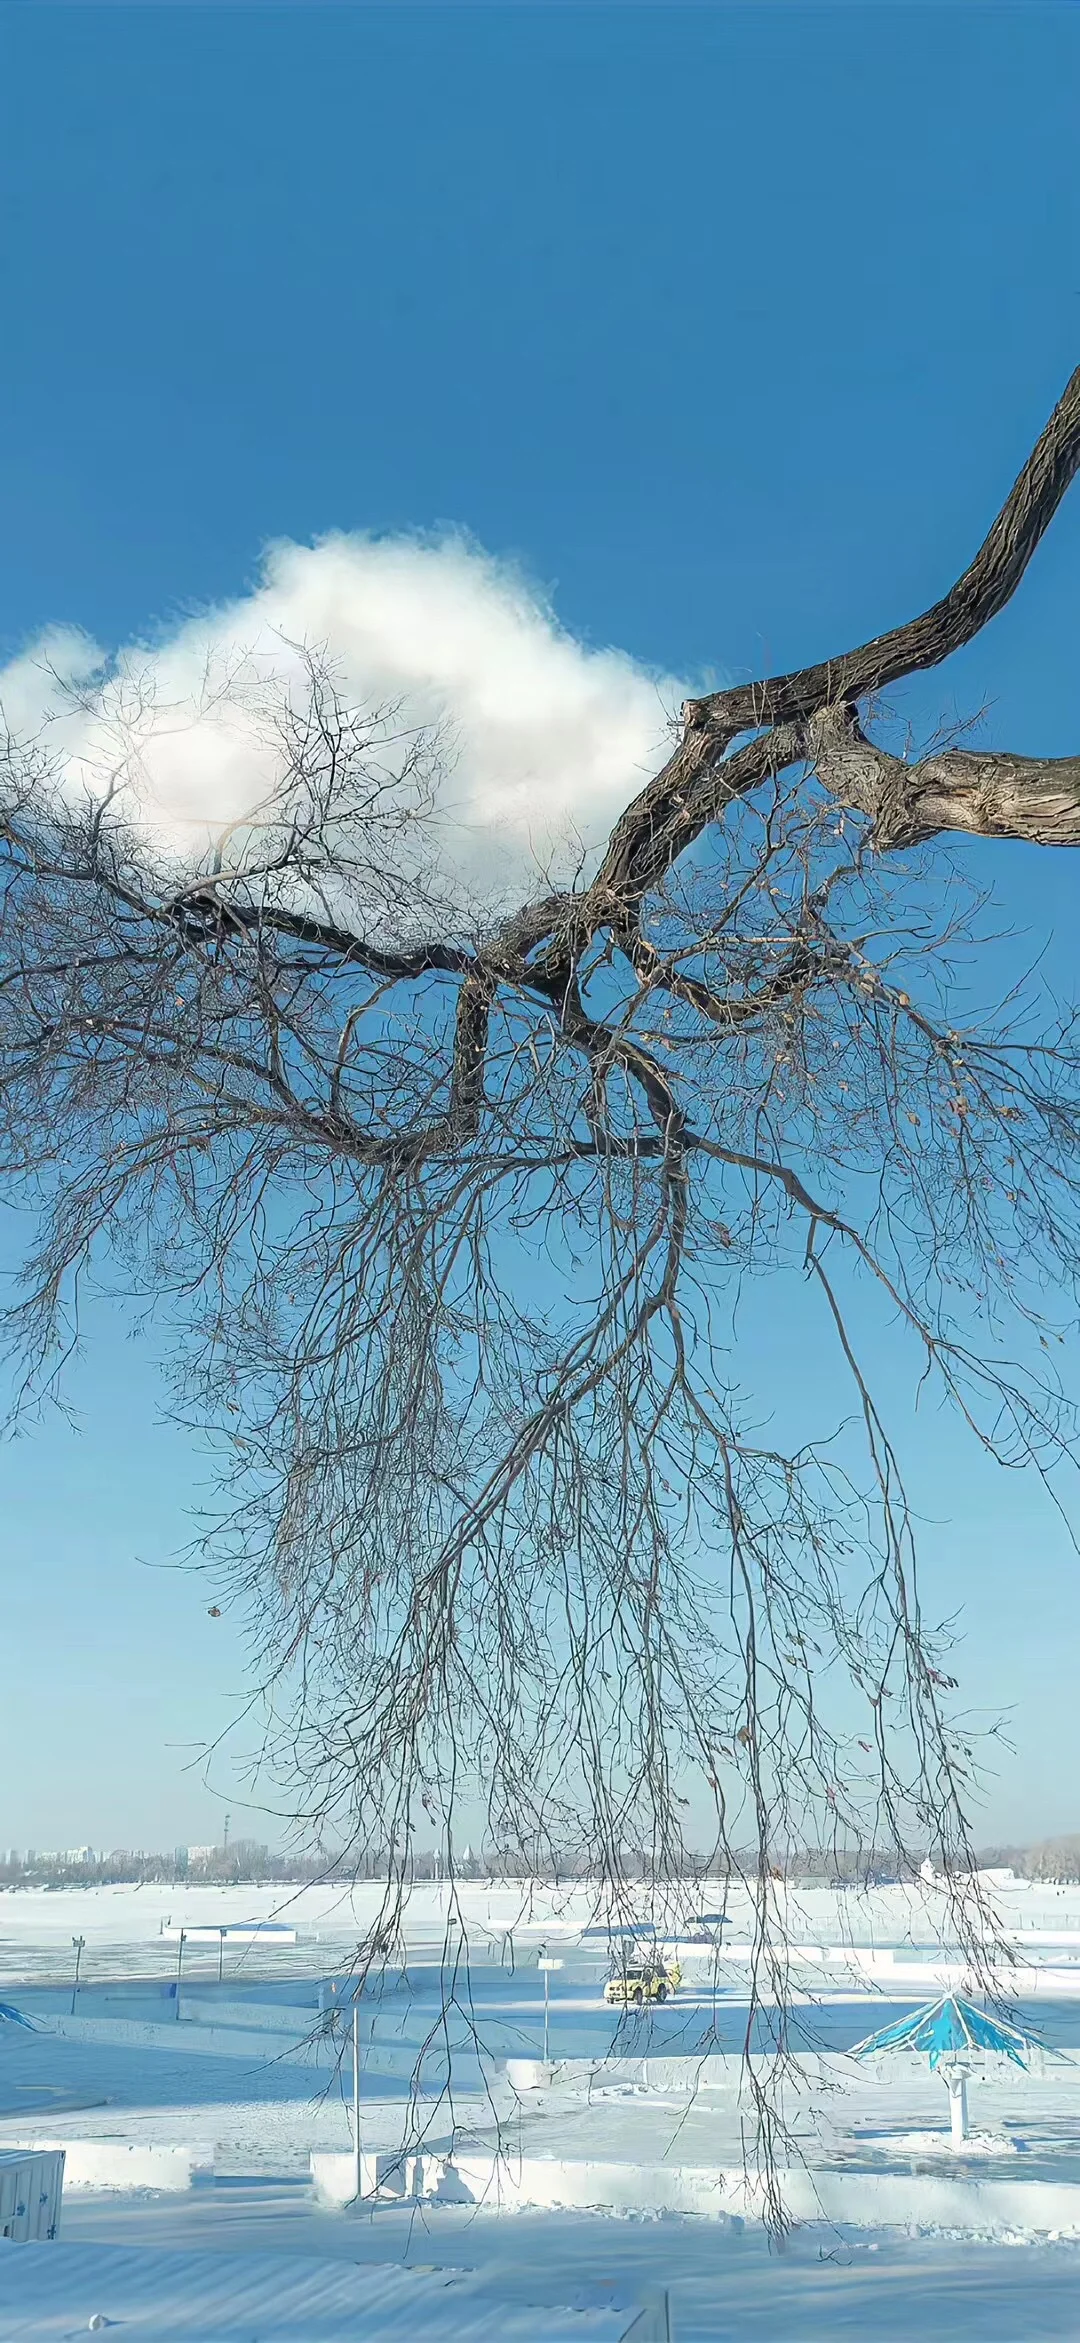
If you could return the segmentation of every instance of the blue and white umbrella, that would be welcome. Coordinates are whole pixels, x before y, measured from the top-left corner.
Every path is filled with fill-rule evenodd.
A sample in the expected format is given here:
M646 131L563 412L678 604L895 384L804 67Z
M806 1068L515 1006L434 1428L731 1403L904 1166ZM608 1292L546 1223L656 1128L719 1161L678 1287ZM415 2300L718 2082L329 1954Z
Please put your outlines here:
M1004 2056L1026 2070L1028 2052L1045 2048L1039 2038L988 2014L973 2003L956 1995L944 1995L875 2033L856 2046L853 2055L864 2058L893 2051L926 2052L932 2072L940 2070L950 2092L952 2139L957 2146L967 2137L967 2104L966 2087L972 2054L989 2053Z
M956 1995L946 1995L919 2008L858 2044L853 2054L862 2057L893 2049L927 2051L931 2069L936 2069L942 2056L988 2050L1003 2054L1022 2067L1027 2067L1026 2052L1043 2047L1039 2039L992 2017L972 2003Z

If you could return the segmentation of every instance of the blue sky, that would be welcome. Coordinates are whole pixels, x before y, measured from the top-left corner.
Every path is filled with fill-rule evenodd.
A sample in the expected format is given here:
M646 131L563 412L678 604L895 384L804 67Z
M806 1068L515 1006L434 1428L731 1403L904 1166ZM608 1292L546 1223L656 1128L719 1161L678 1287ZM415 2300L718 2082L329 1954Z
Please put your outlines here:
M1080 17L1073 7L954 6L322 8L10 7L0 11L0 251L7 352L0 382L0 658L52 623L75 623L110 645L246 588L268 539L457 525L540 580L573 633L673 672L729 676L805 662L896 621L936 596L968 557L1080 354L1080 182L1074 160ZM157 1418L152 1356L103 1308L75 1381L81 1428L47 1422L3 1456L4 1691L0 1735L35 1758L0 1806L0 1843L157 1842L210 1836L239 1795L225 1772L217 1800L185 1769L191 1745L224 1726L244 1668L229 1622L208 1623L203 1589L161 1565L182 1546L203 1461ZM989 1707L1011 1705L1018 1752L987 1813L988 1835L1080 1826L1070 1782L1079 1575L1059 1526L1033 1489L993 1480L932 1424L918 1435L933 1609L967 1608L966 1679ZM1029 751L1075 752L1080 495L1074 490L1012 608L946 674L924 680L905 703L923 721L990 701L992 738ZM972 847L969 862L1068 989L1080 864L1066 856Z

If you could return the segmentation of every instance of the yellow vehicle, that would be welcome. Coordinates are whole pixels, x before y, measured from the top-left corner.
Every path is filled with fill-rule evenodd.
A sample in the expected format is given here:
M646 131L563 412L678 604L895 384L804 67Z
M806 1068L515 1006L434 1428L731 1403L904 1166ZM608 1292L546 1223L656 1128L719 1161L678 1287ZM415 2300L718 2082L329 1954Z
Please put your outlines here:
M611 2006L640 2009L647 2003L663 2003L681 1984L681 1969L677 1963L665 1961L662 1957L629 1952L620 1958L604 1988L604 2001Z

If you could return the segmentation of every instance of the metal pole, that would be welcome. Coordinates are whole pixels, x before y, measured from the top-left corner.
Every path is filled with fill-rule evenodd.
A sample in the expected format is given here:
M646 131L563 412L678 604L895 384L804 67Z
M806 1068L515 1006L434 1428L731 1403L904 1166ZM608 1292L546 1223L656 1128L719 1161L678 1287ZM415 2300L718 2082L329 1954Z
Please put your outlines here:
M549 1957L543 1947L538 1957L538 1964L544 1975L544 2034L543 2055L545 2068L549 2062L549 1972L553 1970L561 1970L564 1965L563 1958Z
M353 2114L356 2196L358 2200L362 2195L362 2173L360 2117L360 2058L359 2035L359 1999L354 1995L353 2004L352 2043L353 2065Z
M80 1936L72 1939L72 1941L76 1956L71 2007L71 2014L75 2014L77 1994L79 1987L81 1960L86 1938Z
M180 1932L178 1947L176 1990L176 2018L178 2022L180 2018L181 1983L185 1939L185 1932L183 1927Z
M224 1926L219 1931L219 1957L218 1980L219 1984L222 1982L223 1970Z

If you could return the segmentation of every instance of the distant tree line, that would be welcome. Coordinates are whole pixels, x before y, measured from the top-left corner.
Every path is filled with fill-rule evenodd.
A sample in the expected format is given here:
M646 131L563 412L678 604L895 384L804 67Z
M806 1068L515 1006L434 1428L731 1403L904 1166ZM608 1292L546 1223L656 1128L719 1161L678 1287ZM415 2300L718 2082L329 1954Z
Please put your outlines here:
M281 1853L253 1840L240 1839L225 1848L190 1850L182 1846L169 1851L117 1849L99 1853L89 1850L67 1853L11 1850L0 1856L0 1887L53 1888L105 1885L198 1882L203 1880L217 1884L301 1884L339 1875L334 1860L321 1853Z
M169 1850L0 1850L0 1888L51 1888L130 1884L298 1885L387 1878L390 1858L373 1847L358 1865L356 1857L322 1849L279 1851L251 1838L238 1838L223 1846L179 1847ZM804 1886L875 1887L917 1878L927 1850L921 1849L899 1857L894 1849L831 1849L796 1848L780 1856L771 1868L773 1878ZM556 1886L589 1876L580 1859L568 1852L507 1847L463 1851L453 1864L456 1880L539 1881ZM978 1851L980 1868L1010 1868L1022 1877L1054 1883L1080 1882L1080 1833L1048 1838L1030 1846L992 1845ZM754 1882L757 1858L749 1850L722 1864L688 1852L670 1874L672 1880L700 1880L703 1890ZM416 1849L409 1864L410 1877L417 1882L437 1882L446 1875L445 1858L438 1849ZM656 1870L646 1849L623 1848L619 1859L622 1879L655 1880Z
M178 1847L171 1850L0 1850L0 1888L52 1888L131 1884L309 1884L387 1878L390 1857L372 1847L358 1864L354 1850L348 1855L322 1849L282 1852L252 1839L239 1838L221 1846ZM824 1850L794 1849L772 1866L772 1877L808 1885L874 1886L918 1875L922 1852L898 1859L895 1850ZM580 1858L569 1851L488 1846L477 1853L466 1847L453 1863L455 1879L524 1882L535 1880L556 1886L591 1876ZM756 1878L757 1855L749 1851L720 1863L688 1850L668 1874L673 1881L698 1880L714 1894L730 1884L751 1884ZM439 1849L415 1849L407 1866L413 1882L437 1882L446 1876L446 1858ZM656 1870L648 1850L625 1847L620 1852L620 1877L625 1880L656 1880ZM1016 1850L994 1851L986 1859L1023 1865ZM1076 1848L1080 1865L1080 1840L1053 1842L1055 1846Z
M1080 1883L1080 1832L1047 1838L1026 1847L1009 1846L990 1848L980 1854L980 1864L986 1867L1009 1867L1025 1878L1057 1884Z

